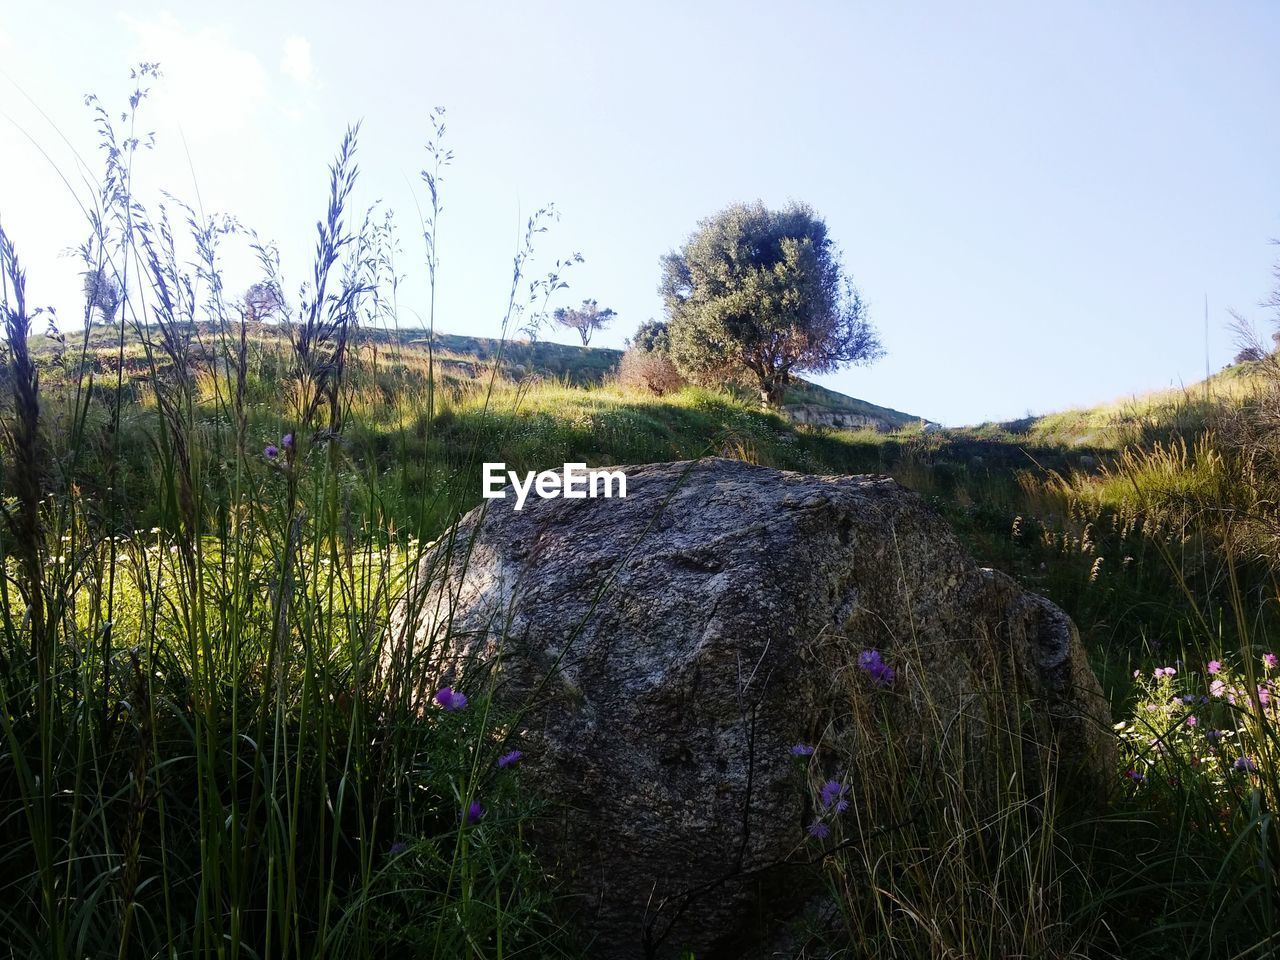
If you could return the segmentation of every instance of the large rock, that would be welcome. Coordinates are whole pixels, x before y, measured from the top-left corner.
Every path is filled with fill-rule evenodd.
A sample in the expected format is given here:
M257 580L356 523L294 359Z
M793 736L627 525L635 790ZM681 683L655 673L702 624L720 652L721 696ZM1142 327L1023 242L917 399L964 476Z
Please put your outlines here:
M475 510L421 564L419 583L392 628L444 651L439 670L422 679L422 697L439 683L477 684L494 675L499 702L525 711L519 732L528 787L550 800L557 814L539 829L543 853L581 902L585 927L595 934L592 957L673 957L690 948L699 959L735 956L762 941L813 892L813 856L822 846L804 834L817 806L805 781L840 774L848 783L872 767L855 759L886 730L927 761L958 737L978 759L1012 741L1034 775L1051 755L1086 791L1101 792L1112 773L1109 711L1070 620L1058 608L1000 574L978 568L922 500L886 477L810 477L723 459L629 467L626 499L529 499L518 513L511 497ZM876 650L897 675L881 687L857 659L863 651ZM797 743L817 745L815 756L798 762L790 748Z

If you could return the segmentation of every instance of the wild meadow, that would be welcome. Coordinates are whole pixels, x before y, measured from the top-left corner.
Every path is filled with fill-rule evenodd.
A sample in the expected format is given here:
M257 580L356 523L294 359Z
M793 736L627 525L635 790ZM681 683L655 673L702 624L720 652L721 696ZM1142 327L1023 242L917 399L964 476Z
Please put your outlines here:
M849 432L797 426L737 389L681 386L657 396L614 379L609 352L454 338L400 324L396 221L358 207L358 128L336 150L306 282L282 276L277 250L236 219L208 216L172 197L149 205L134 183L134 114L145 107L146 67L125 116L95 104L103 178L85 205L83 316L50 316L23 276L23 238L0 232L4 324L0 646L0 939L9 957L589 957L590 935L560 896L561 876L534 851L533 826L556 812L521 789L521 744L484 687L439 690L425 710L413 695L439 651L427 647L384 657L391 617L429 543L450 544L451 523L480 502L480 462L498 459L521 471L581 460L597 466L721 456L814 473L890 473L945 515L976 556L1060 603L1077 622L1112 705L1120 759L1105 809L1084 809L1047 774L1033 793L1008 770L994 816L970 806L961 757L944 757L926 779L887 736L879 756L881 793L843 798L855 812L838 843L814 836L814 868L829 882L838 921L815 931L805 957L1264 957L1280 950L1280 760L1276 615L1280 480L1280 369L1271 355L1188 390L1102 410L952 431ZM548 220L536 213L514 258L505 331L513 332L553 302L569 263L531 279L529 264ZM438 116L429 138L419 261L436 281L436 228L450 155ZM247 291L224 286L223 249L234 243L254 251L261 275ZM868 809L901 813L900 829L884 831L858 819Z

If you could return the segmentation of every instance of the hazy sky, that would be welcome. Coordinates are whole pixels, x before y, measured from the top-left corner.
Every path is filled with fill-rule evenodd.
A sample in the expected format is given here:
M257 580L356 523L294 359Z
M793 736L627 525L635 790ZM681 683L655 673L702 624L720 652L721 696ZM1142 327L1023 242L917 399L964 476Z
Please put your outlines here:
M562 215L540 246L541 265L580 250L563 303L594 297L621 315L599 344L618 347L640 321L660 315L659 256L680 244L700 219L737 200L806 200L824 215L890 351L882 362L820 379L858 397L952 424L1049 411L1198 379L1205 369L1203 302L1210 299L1209 364L1217 370L1235 353L1227 307L1260 317L1280 229L1280 3L1195 3L479 3L71 3L0 0L0 218L27 260L30 299L77 315L77 264L57 255L87 234L58 170L76 180L72 145L97 173L101 164L83 95L91 90L123 109L131 63L156 59L164 70L142 115L159 144L140 164L138 181L229 212L282 244L290 283L301 281L325 201L327 166L348 121L362 120L360 205L381 199L398 213L407 309L422 309L425 269L415 210L430 108L444 105L455 162L443 184L439 329L490 336L499 330L521 218L552 200Z

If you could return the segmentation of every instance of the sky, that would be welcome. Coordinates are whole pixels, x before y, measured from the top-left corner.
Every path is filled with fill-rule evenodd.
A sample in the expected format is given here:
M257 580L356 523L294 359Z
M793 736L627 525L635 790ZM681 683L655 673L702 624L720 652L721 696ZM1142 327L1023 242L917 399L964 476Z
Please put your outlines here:
M619 347L641 321L662 315L659 257L681 245L700 220L737 201L808 201L824 218L888 348L881 362L815 378L838 391L951 425L1021 417L1194 382L1236 354L1229 309L1263 323L1280 233L1280 3L869 3L648 2L276 3L0 2L0 217L28 267L28 300L78 315L79 265L64 253L88 236L74 191L103 167L84 94L95 91L114 111L126 107L131 64L158 60L162 73L142 107L139 128L157 135L135 173L140 189L171 192L211 213L225 210L279 244L290 283L303 279L326 201L327 169L347 125L360 120L358 207L378 201L395 212L400 238L402 324L425 316L426 268L418 216L432 107L446 108L446 145L456 156L443 179L437 329L481 336L500 332L521 225L536 208L554 202L560 218L540 238L532 274L581 252L554 307L593 298L619 316L592 344ZM243 245L226 259L233 283L254 281ZM575 343L573 331L552 331L548 338Z

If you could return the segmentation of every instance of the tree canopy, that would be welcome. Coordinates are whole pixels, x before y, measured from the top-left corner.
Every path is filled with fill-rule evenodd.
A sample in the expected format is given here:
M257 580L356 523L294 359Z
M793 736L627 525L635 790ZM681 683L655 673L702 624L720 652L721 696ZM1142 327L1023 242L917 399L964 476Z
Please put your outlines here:
M575 330L581 338L584 347L589 345L590 339L594 332L607 326L617 314L610 308L600 309L596 300L588 299L583 301L581 308L558 308L553 315L557 324L563 327Z
M274 316L282 311L284 306L283 298L275 285L268 282L259 282L251 285L246 291L243 298L245 311L249 319L258 320L263 320Z
M704 383L739 378L758 386L763 403L780 404L793 374L801 372L827 373L847 363L869 363L884 353L859 294L846 275L824 221L807 204L795 203L774 211L757 202L734 205L703 221L681 249L664 257L661 288L667 313L672 358L685 376Z
M668 353L670 344L668 328L666 322L650 319L640 324L630 341L629 345L643 352L653 352Z

